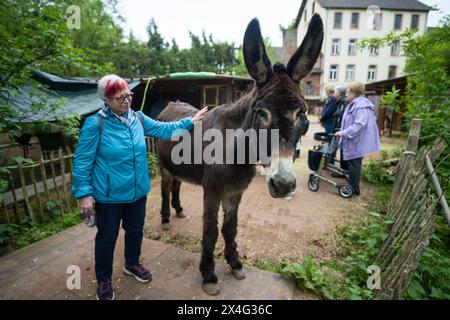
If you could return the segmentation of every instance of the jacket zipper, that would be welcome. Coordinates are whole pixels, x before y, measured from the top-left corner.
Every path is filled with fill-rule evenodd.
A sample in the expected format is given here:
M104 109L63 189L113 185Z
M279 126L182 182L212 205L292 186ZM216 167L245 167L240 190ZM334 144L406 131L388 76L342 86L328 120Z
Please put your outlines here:
M133 160L134 178L134 201L136 201L136 191L137 187L136 174L136 163L135 150L134 146L132 133L129 125L128 128L130 133L130 137L132 146L133 156Z
M107 178L107 184L106 197L109 197L110 191L110 176L108 173Z

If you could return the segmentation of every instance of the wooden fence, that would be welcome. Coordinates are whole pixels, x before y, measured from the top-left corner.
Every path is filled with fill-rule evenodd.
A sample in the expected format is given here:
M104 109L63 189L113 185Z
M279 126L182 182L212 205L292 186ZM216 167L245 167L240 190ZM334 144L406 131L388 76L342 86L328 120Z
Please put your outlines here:
M158 154L157 146L157 142L155 138L149 137L147 137L146 140L147 148L147 152L152 153L156 155Z
M5 178L8 182L8 191L3 194L3 221L7 223L18 223L22 220L23 216L29 216L33 222L43 219L45 215L45 206L46 202L42 196L43 193L47 200L61 200L64 204L61 208L61 213L64 214L64 208L67 212L72 210L71 193L70 185L72 180L72 164L73 154L67 153L65 155L61 149L56 153L51 151L49 159L45 159L42 155L41 160L33 164L21 164L13 166L5 167L8 171ZM24 210L19 209L24 205Z
M26 215L34 222L41 220L45 215L45 206L48 200L60 200L60 209L62 213L72 211L76 205L72 198L71 191L73 160L73 154L67 149L65 154L60 149L59 152L51 152L48 157L41 156L41 160L33 164L25 164L5 167L9 172L1 177L8 181L8 189L3 195L2 212L0 215L0 223L20 223ZM152 138L146 138L147 151L157 156L157 147L156 140Z
M412 123L406 150L403 153L397 167L397 171L387 215L393 223L387 226L388 236L379 251L374 264L379 266L382 273L381 288L375 292L375 299L400 299L411 281L423 252L429 244L429 240L435 229L435 210L438 203L436 196L429 192L430 188L428 181L429 176L434 174L434 170L430 171L430 166L445 149L446 143L440 140L436 141L434 147L430 149L424 146L417 150L421 124L421 120L414 119ZM445 200L439 186L434 185L437 192L437 198Z

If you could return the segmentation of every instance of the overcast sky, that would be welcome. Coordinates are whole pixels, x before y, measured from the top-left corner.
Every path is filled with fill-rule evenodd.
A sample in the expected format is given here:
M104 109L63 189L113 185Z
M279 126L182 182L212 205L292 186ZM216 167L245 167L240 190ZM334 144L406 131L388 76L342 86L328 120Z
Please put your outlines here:
M164 39L170 42L172 38L175 38L179 46L185 48L190 46L188 30L199 36L204 29L207 34L212 33L215 40L226 41L232 41L240 45L248 22L255 17L259 18L263 35L270 38L273 46L282 46L282 37L279 26L288 26L295 18L301 5L301 0L216 0L121 0L119 8L127 21L124 27L128 34L131 29L134 35L143 41L148 39L146 27L151 18L154 18ZM439 6L441 12L430 11L428 22L428 26L436 26L440 18L444 15L450 13L450 0L422 0L421 2L431 6L435 4Z

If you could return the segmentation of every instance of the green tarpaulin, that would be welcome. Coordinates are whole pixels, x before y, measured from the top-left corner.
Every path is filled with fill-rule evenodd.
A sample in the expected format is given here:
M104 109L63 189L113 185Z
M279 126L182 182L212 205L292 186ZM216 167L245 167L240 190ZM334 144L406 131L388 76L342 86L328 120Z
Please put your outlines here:
M56 115L62 118L69 114L75 113L82 116L99 110L103 102L98 96L97 91L97 81L92 79L82 78L64 78L43 72L39 71L33 71L33 78L37 81L47 86L49 90L41 89L40 93L41 98L38 99L33 93L30 86L24 86L19 89L16 94L8 99L8 103L16 111L16 115L8 120L23 123L31 123L40 121L51 122L56 120L54 115L44 111L37 110L32 106L38 103L42 103L42 96L45 98L44 103L49 106L57 101L57 99L66 98L63 108L57 109ZM130 90L138 85L140 81L129 82Z

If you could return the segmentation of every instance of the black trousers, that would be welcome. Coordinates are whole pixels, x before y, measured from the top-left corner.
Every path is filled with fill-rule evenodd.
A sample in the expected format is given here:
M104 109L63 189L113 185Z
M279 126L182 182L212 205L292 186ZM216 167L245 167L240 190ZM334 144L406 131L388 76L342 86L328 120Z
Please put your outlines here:
M144 197L132 203L119 203L115 204L95 202L96 217L97 221L97 232L95 240L95 267L96 277L98 281L111 281L113 265L114 250L120 227L120 223L122 220L122 227L125 231L125 261L127 265L138 265L141 252L141 247L143 235L143 229L146 210L146 203L147 197Z
M354 192L359 194L360 192L360 181L361 173L362 161L363 157L359 158L348 160L346 162L348 166L349 182L349 183L352 187Z
M342 148L339 148L340 152L340 165L341 169L345 170L349 170L347 161L343 160L343 153Z

